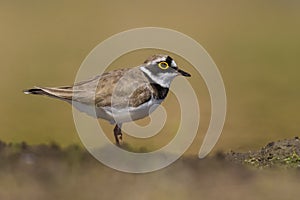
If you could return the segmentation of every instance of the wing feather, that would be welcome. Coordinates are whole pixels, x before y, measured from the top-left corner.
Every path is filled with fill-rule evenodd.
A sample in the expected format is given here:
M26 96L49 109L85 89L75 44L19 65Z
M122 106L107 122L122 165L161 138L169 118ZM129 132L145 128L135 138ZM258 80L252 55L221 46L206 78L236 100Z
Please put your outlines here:
M33 89L27 90L27 93L37 94L44 95L63 100L68 101L76 101L84 104L91 105L95 105L98 107L105 107L112 106L117 108L132 107L137 107L151 99L153 90L148 80L141 70L137 67L135 68L128 68L115 70L103 73L102 75L96 76L92 79L76 83L72 86L50 87L36 87Z

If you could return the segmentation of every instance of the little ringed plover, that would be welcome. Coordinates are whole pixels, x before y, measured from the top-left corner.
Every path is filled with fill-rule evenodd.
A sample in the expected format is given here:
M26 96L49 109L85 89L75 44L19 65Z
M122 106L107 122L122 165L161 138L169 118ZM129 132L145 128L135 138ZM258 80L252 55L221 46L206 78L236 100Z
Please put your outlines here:
M130 68L119 69L103 73L89 80L77 83L71 86L51 87L36 87L24 91L25 94L43 95L65 101L71 104L80 111L96 118L101 118L106 120L115 125L114 134L116 144L119 145L119 141L122 140L122 133L121 131L122 123L137 120L148 116L167 96L171 82L176 76L180 75L190 77L190 74L178 68L177 64L170 56L158 54L149 57L144 63L136 67Z

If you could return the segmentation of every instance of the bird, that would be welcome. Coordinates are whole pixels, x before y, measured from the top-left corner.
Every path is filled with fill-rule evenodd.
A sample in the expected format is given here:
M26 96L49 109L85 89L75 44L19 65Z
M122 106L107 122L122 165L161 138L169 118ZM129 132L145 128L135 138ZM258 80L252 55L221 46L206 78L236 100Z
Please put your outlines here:
M26 94L42 95L65 101L71 104L80 111L95 118L101 118L115 125L113 131L116 146L120 146L120 141L122 141L122 124L128 122L133 121L147 117L152 112L160 105L163 100L167 97L171 83L176 76L192 77L189 73L184 71L178 67L176 63L169 55L155 54L147 58L141 65L130 68L123 68L105 72L88 80L79 82L69 86L51 87L35 87L22 91Z

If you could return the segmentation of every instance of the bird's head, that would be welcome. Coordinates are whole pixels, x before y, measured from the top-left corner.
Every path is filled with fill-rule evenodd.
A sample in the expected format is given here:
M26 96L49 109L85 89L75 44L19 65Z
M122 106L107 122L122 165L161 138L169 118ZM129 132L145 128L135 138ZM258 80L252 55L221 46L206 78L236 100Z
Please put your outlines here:
M177 64L176 63L170 56L166 55L157 54L157 55L150 56L147 60L145 60L144 64L140 66L141 69L151 80L165 88L169 88L172 81L176 76L180 75L188 77L192 76L190 74L178 68Z

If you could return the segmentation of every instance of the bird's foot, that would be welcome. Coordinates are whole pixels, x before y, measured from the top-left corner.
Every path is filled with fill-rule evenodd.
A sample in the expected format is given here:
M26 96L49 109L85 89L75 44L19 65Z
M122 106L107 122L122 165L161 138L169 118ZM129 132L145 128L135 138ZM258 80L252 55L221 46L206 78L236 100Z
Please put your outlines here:
M121 129L117 124L114 129L114 134L117 147L118 146L120 146L120 141L122 141L122 134Z
M122 141L122 133L119 133L118 136L119 140Z

